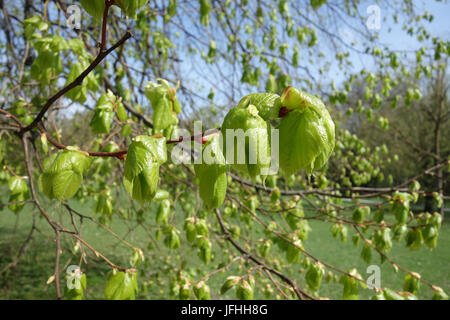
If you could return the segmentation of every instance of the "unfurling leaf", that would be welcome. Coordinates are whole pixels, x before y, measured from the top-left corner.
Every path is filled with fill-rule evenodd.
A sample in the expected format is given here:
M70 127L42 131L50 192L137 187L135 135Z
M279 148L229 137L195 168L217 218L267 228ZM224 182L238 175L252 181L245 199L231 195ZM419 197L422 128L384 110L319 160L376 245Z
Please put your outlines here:
M305 277L308 285L311 289L311 290L315 291L319 290L322 278L325 272L324 267L320 262L315 262L317 263L311 263Z
M164 240L164 244L171 250L175 250L179 248L180 247L180 243L179 232L176 228L169 226L168 225L164 232L166 236Z
M66 200L74 196L83 181L83 174L91 163L91 158L85 153L80 151L76 148L72 147L65 147L67 148L59 152L50 165L39 178L38 182L40 190L49 198L51 199L55 198L61 201Z
M210 289L208 285L206 285L204 281L201 281L194 285L193 290L196 297L200 300L211 300L210 291Z
M87 285L86 274L79 272L79 270L74 270L76 271L72 274L67 274L65 278L66 279L65 296L67 299L72 300L82 300L84 297L84 292L86 289Z
M27 200L29 197L28 186L24 178L25 177L21 177L13 176L8 180L8 186L10 191L9 202L21 202ZM24 203L16 203L8 205L8 207L12 212L18 213L24 207Z
M385 300L404 300L406 299L399 294L393 290L388 288L384 288L383 291L383 293Z
M130 258L130 265L135 268L137 267L145 260L144 255L142 250L138 248L134 248L136 249L133 249L133 253L131 257Z
M107 284L105 288L104 292L106 299L111 300L134 300L136 295L138 291L137 278L137 273L129 271L125 272L113 270L108 273L107 278Z
M93 133L100 134L105 134L109 133L111 127L111 123L114 116L114 104L118 101L114 94L110 91L106 92L108 93L102 95L97 102L93 117L90 124Z
M238 283L240 279L240 277L234 276L229 276L224 283L221 288L220 292L222 295L224 294Z
M391 203L391 210L394 214L396 219L399 224L405 224L409 218L410 198L409 194L401 193L396 193L393 198L392 202Z
M294 264L299 263L302 252L301 249L302 248L302 242L301 240L297 240L292 243L288 243L287 245L286 258L289 263Z
M412 272L407 274L406 275L404 279L403 288L403 289L413 294L414 294L419 290L420 286L420 280L421 276L419 274Z
M421 229L414 229L414 228L410 230L409 231L406 236L406 246L411 249L410 250L414 251L419 250L422 246L424 241Z
M169 200L167 199L163 200L162 200L159 205L157 210L156 221L158 223L162 223L167 224L170 216L170 209L171 205Z
M201 23L205 26L207 26L209 24L210 20L210 15L211 5L210 0L200 0L200 7Z
M186 232L186 237L188 241L188 242L192 243L196 240L197 234L196 228L194 222L195 221L193 217L192 217L185 219L184 229Z
M362 223L365 216L368 216L370 213L370 207L366 206L357 206L353 212L352 220L356 223Z
M266 121L276 119L278 118L279 113L281 106L281 101L280 97L276 94L270 93L253 93L242 98L238 104L237 108L245 109L250 105L254 105L258 111L258 115Z
M181 110L176 93L177 88L171 88L168 82L163 79L158 79L160 83L155 83L149 82L145 89L145 94L151 103L153 111L153 125L155 133L160 133L171 126L178 125L178 119L176 114L181 112Z
M222 150L226 160L231 166L242 173L247 174L253 179L258 175L267 175L271 160L271 150L270 146L271 128L269 123L259 116L259 112L256 106L251 104L246 107L237 107L230 110L223 121L221 132L223 139Z
M435 291L433 296L432 299L433 300L449 300L449 298L447 294L446 294L442 288L438 287L433 287L434 292Z
M241 279L238 284L236 290L236 297L240 300L253 300L254 291L253 287L249 284L249 282L243 279Z
M199 180L199 192L206 210L213 210L221 205L225 198L227 187L227 178L226 174L228 167L225 163L225 159L223 156L222 151L218 143L219 141L219 137L215 136L204 146L202 154L203 153L202 164L195 164L194 167L196 175Z
M121 101L117 101L116 112L118 119L123 122L127 121L128 117L127 113L123 104Z
M342 296L344 300L357 300L359 296L358 293L359 292L358 287L358 281L360 280L357 280L358 276L359 276L356 270L357 269L353 269L348 272L348 274L343 274L341 277L339 282L344 286L343 291L343 296Z
M335 142L335 126L324 104L317 98L291 87L286 89L281 98L282 105L292 111L282 118L279 128L280 142L280 166L284 173L288 176L302 169L308 173L321 168L325 165L334 148Z
M132 197L132 198L141 202L142 203L152 200L156 193L159 179L159 166L167 160L166 141L164 137L159 137L139 136L134 138L128 149L124 171L124 184L126 189Z

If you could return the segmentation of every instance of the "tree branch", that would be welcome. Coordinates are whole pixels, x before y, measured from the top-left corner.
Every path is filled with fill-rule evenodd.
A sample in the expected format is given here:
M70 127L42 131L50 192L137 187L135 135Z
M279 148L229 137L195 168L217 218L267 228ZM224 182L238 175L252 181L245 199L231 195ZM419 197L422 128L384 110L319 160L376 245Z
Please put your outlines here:
M38 115L31 124L20 130L20 135L22 135L26 132L31 130L37 126L37 125L42 119L46 113L54 103L68 92L74 88L82 84L83 80L101 63L106 56L119 47L128 40L132 36L131 32L127 31L123 37L119 41L106 51L101 51L93 62L88 66L86 70L81 73L75 80L65 87L59 91L46 102L44 106L41 110Z
M215 213L219 223L222 231L225 235L227 240L242 254L246 256L251 260L262 267L265 270L275 275L290 286L291 286L294 291L301 301L305 297L309 299L315 299L309 295L298 288L293 281L278 271L268 266L262 262L250 253L243 248L236 242L234 240L229 233L224 224L220 211L216 208Z

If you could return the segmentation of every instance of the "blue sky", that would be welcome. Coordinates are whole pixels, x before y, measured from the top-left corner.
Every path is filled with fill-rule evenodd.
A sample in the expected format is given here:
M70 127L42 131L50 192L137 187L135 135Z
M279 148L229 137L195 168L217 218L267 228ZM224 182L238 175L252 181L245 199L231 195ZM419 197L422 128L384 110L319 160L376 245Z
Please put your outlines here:
M403 21L400 13L400 23L394 23L392 16L393 10L388 11L383 8L386 4L381 4L381 22L378 42L387 46L390 50L411 51L408 55L408 59L414 62L415 56L414 51L425 45L431 48L431 40L420 42L413 36L409 36L404 29L402 31ZM432 24L422 20L421 24L429 31L432 37L437 36L445 40L450 40L450 6L448 1L438 2L434 0L417 0L412 2L414 3L416 14L421 14L428 10L434 17ZM198 57L185 59L185 63L181 67L182 78L186 85L192 86L192 89L204 96L207 95L211 86L210 79L207 72L209 66ZM313 54L317 54L318 49L328 57L324 60L331 62L330 70L321 75L318 73L320 65L310 65L311 74L325 83L334 81L338 88L342 82L347 78L344 74L344 70L335 59L333 59L335 53L331 48L327 38L322 38L313 50ZM351 52L350 56L353 66L351 73L358 73L363 67L371 71L375 70L374 59L366 55ZM352 35L353 30L344 24L340 24L334 29L327 30L341 36L350 30L348 45L351 43ZM368 17L366 10L369 6L377 3L376 1L368 0L361 3L358 9L360 14L364 17ZM350 27L361 28L362 26L358 24L359 19L346 19L346 22L350 24ZM241 70L237 70L234 74L230 68L226 68L225 73L239 79L241 75ZM200 69L205 72L199 74L190 81L186 81L192 74L192 69ZM217 92L215 102L219 104L227 99ZM260 91L256 88L250 86L242 92L244 95L251 92ZM364 52L365 47L359 40L355 47ZM308 57L306 51L301 51L301 55L305 61ZM323 90L330 92L329 87L325 86ZM287 39L288 42L297 41L294 39ZM301 86L301 83L293 83L293 85ZM223 82L219 84L224 87L227 85ZM215 38L216 42L220 43L220 39ZM209 39L205 37L205 42L208 43ZM203 50L207 53L207 46ZM384 46L379 45L381 49ZM195 32L194 28L191 32ZM308 76L304 74L300 76Z
M428 10L434 17L434 21L430 23L423 22L432 35L438 36L445 40L450 40L450 6L448 1L438 2L434 0L413 0L416 7L416 13ZM399 50L416 50L425 44L419 43L414 37L408 36L402 28L402 23L396 24L392 21L392 12L386 13L381 8L381 18L387 17L387 21L381 21L380 38L380 42L385 43L390 49ZM190 74L192 65L199 65L207 71L207 65L198 57L185 58L181 66L181 77L188 88L206 97L209 92L211 85L206 77L203 80L198 77L194 77ZM352 61L354 65L352 72L357 72L364 67L370 70L374 66L372 60L363 55L352 54ZM327 75L321 77L327 79L334 79L337 85L345 78L337 63L333 61L333 65ZM363 1L359 8L361 15L367 16L366 10L368 6L376 3L375 0ZM331 51L327 50L326 46L321 43L319 49L326 54L335 55ZM340 34L346 30L344 26L332 31ZM215 102L220 104L221 100L220 93L217 93ZM239 79L241 75L239 69L232 77ZM312 69L312 74L317 75L317 68L313 64ZM149 104L143 96L141 101L145 107ZM231 76L233 70L225 70L228 76ZM249 87L247 91L256 91L255 87ZM226 84L222 83L222 89L226 91ZM199 105L204 105L204 101L200 101ZM210 39L204 39L207 44ZM195 29L190 30L195 33ZM221 39L216 39L217 43ZM207 47L203 49L207 52ZM188 109L193 106L187 106ZM331 61L334 59L326 59Z
M415 59L415 51L419 49L423 46L433 47L431 39L420 43L415 36L409 36L403 28L403 24L401 19L399 23L395 23L392 17L392 12L387 12L382 8L380 8L381 21L380 25L378 42L380 43L379 47L383 49L384 46L394 51L400 51L399 54L404 53L410 59ZM432 0L417 0L413 1L416 8L416 14L423 14L427 11L434 16L434 20L430 23L422 20L422 23L432 36L436 36L444 40L450 41L450 6L448 1L439 2ZM353 72L358 72L364 68L370 71L374 70L374 60L370 57L350 52L350 56L353 64ZM359 40L354 31L345 26L335 31L341 36L348 39L348 43L351 43L353 38ZM338 65L334 65L332 69L334 79L336 84L345 79ZM368 17L367 8L375 3L374 1L365 1L359 6L359 11L362 16ZM365 46L361 45L361 41L357 41L356 47L363 51ZM331 50L328 54L332 54Z
M415 0L414 3L424 11L429 11L434 17L433 23L427 23L426 25L431 34L448 41L450 40L450 4L446 1L439 2L432 0L425 0L419 1ZM397 49L414 50L421 45L414 38L406 36L404 31L401 29L401 25L396 25L389 20L388 23L382 23L381 28L381 40L389 43L391 47ZM392 33L388 32L389 28L392 28ZM420 13L421 9L416 12Z

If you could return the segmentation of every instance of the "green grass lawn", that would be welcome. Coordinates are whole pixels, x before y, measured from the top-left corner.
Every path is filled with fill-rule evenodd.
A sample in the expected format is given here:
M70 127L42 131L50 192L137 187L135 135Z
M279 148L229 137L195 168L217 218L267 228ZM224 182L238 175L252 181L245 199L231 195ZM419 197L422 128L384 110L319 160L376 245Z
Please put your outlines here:
M147 290L140 289L140 299L170 299L166 267L178 268L183 263L190 272L199 279L207 272L211 272L218 263L223 252L216 252L216 257L205 269L197 256L196 250L183 245L180 252L170 253L164 246L162 240L154 243L150 235L134 222L125 223L119 219L115 219L110 227L121 236L127 235L126 240L136 246L146 248L149 243L153 243L154 247L147 255L146 265L140 267L140 278L147 283ZM46 285L47 279L53 274L55 250L52 231L42 218L38 218L38 230L35 234L27 254L21 260L18 266L0 277L0 299L53 299L55 295L54 284ZM426 246L417 251L411 251L404 247L404 243L393 242L393 248L389 255L397 263L413 271L420 273L424 279L443 288L446 292L450 293L450 224L447 218L441 229L437 248L431 251ZM325 262L346 270L356 266L362 277L367 277L366 269L368 265L360 258L361 244L357 248L351 243L352 230L349 230L348 241L344 243L331 237L330 224L317 221L311 221L312 232L305 244L305 249ZM13 259L27 235L31 225L31 205L27 205L18 217L6 209L0 211L0 270ZM91 223L85 222L82 232L84 239L93 245L115 263L119 265L127 266L131 251L105 231ZM87 285L86 297L90 299L102 299L106 273L110 270L108 265L89 253L88 262L83 268L87 275ZM381 286L401 290L404 273L400 271L397 275L387 261L381 265ZM233 293L223 297L218 292L225 278L230 275L240 275L238 268L232 268L228 271L218 273L207 282L211 288L213 298L235 298ZM75 259L71 252L73 241L69 236L63 235L63 252L61 260L61 271L71 264L78 264L79 255ZM339 299L342 293L342 286L334 282L327 284L323 284L319 292L321 296ZM299 264L288 267L286 272L301 285L305 285L303 268ZM430 299L433 291L423 284L418 294L419 298ZM91 210L89 205L83 206L73 201L73 205L88 215ZM362 289L360 298L370 298L373 294L372 290ZM373 251L371 264L380 265L379 257ZM56 205L50 211L54 216L61 208ZM257 292L255 298L263 298L262 294ZM69 221L64 220L65 225L69 225ZM275 245L272 250L278 250Z

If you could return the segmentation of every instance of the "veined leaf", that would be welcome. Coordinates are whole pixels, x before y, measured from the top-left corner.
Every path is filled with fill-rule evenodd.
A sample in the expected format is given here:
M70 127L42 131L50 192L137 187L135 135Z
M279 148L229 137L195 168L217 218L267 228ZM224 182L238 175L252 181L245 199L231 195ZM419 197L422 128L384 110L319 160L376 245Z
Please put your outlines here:
M82 182L82 176L81 174L71 170L66 170L68 171L63 171L58 173L53 176L53 182L52 191L55 198L62 201L66 200L74 196Z
M281 101L280 97L276 94L270 93L255 93L246 96L240 100L239 104L238 104L237 108L247 108L251 104L255 106L258 110L258 115L266 121L276 119L278 118L280 107L281 109Z
M280 145L280 166L286 175L289 176L303 169L309 173L324 166L334 148L335 140L335 131L334 124L328 112L324 107L318 111L317 106L313 108L307 108L303 110L295 110L289 113L282 119L279 127Z
M202 156L203 154L202 164L195 164L194 167L196 175L199 179L199 187L200 197L202 198L205 209L212 210L220 206L223 202L225 198L227 186L227 178L226 174L228 167L225 163L225 159L219 144L219 137L215 135L203 149ZM206 162L213 162L211 163L204 163Z
M106 299L111 300L134 300L136 294L138 290L137 281L137 277L136 273L118 271L113 270L108 273L107 278L107 284L105 288L104 292Z

